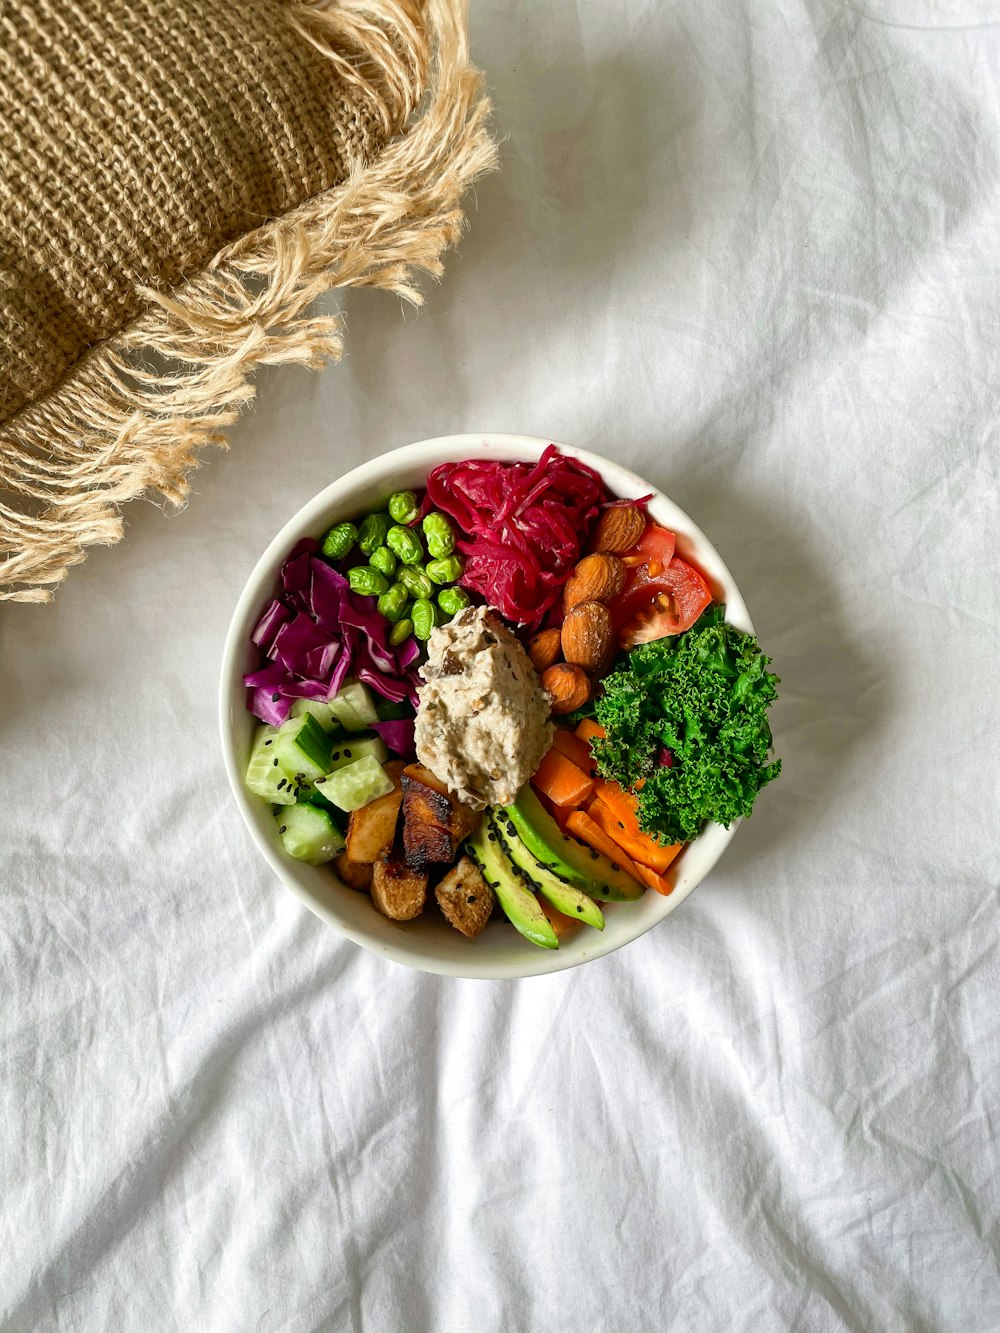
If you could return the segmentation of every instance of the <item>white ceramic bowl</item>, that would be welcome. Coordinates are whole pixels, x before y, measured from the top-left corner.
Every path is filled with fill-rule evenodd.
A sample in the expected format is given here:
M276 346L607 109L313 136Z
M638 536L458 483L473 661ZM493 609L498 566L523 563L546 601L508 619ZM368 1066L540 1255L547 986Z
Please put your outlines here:
M584 929L557 950L544 950L527 942L507 923L493 921L475 941L466 939L431 911L415 922L397 923L376 912L368 896L343 886L329 867L314 868L289 858L282 850L269 807L246 790L242 783L256 721L247 710L242 676L258 665L259 654L249 637L265 605L272 598L280 565L293 545L303 536L321 537L331 524L379 505L392 490L421 487L429 471L444 461L475 457L535 461L549 441L525 436L465 434L429 440L396 449L345 474L299 510L275 537L254 568L236 606L224 649L220 687L220 723L225 764L236 801L253 839L279 879L315 913L357 943L388 959L430 972L469 978L510 979L556 972L608 954L644 934L676 909L713 867L736 830L710 824L674 863L675 890L667 897L649 889L638 903L608 905L604 932ZM560 450L597 468L611 491L624 499L654 494L648 505L650 516L676 533L678 554L692 558L727 605L727 618L741 629L753 631L746 606L730 574L711 544L681 509L638 476L595 454L560 445Z

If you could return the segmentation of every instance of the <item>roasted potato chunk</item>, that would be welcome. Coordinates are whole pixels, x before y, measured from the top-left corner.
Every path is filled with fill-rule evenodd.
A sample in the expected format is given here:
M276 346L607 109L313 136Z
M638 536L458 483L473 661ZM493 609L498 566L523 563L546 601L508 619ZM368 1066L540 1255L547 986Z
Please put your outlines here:
M407 778L412 782L417 782L432 789L446 798L449 798L449 793L445 784L428 768L419 762L415 762L405 766L403 770L404 783Z
M364 892L368 892L372 879L372 865L352 861L345 852L338 855L334 860L334 867L338 876L349 888Z
M459 845L478 828L484 813L475 810L453 798L452 806L451 831Z
M403 841L407 863L416 868L438 863L449 863L454 860L459 842L474 829L480 817L478 813L460 803L424 765L414 764L403 769Z
M469 857L462 857L435 888L435 896L443 914L450 924L464 935L471 938L479 934L488 922L494 906L495 896L476 865Z
M392 761L384 766L384 771L393 780L395 787L393 791L352 812L348 821L346 855L353 862L373 864L391 851L394 842L399 812L403 798L401 777L404 766L403 761Z
M420 915L426 902L428 878L426 872L411 869L401 858L389 857L376 862L372 869L371 894L373 904L381 913L392 919L401 921L410 920Z

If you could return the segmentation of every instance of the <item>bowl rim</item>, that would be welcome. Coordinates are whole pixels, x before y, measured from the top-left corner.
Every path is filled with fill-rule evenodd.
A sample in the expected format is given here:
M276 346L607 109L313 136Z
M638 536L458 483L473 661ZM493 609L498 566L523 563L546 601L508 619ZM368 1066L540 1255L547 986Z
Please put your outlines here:
M437 958L406 942L405 922L398 941L382 939L352 924L296 877L303 871L264 836L251 803L260 804L244 787L242 770L236 759L235 717L245 715L246 706L240 658L245 655L252 626L273 589L280 564L296 541L335 520L353 505L343 497L377 485L383 489L405 466L426 465L426 471L444 460L481 456L532 461L549 445L597 469L611 492L633 498L651 495L649 507L659 520L675 530L725 596L728 620L750 633L753 628L746 605L730 572L705 534L674 501L644 478L599 454L545 438L506 433L475 432L429 438L389 450L341 475L306 502L288 519L259 556L241 591L227 630L222 654L218 699L220 735L227 778L242 818L258 850L284 886L308 908L356 944L392 961L433 974L472 979L520 979L563 971L611 953L641 937L682 904L716 864L737 830L738 820L727 829L710 824L684 853L689 864L691 847L703 845L696 869L689 875L682 871L672 895L659 897L651 920L611 936L606 932L584 931L558 950L542 950L525 942L523 965L476 955L475 941L468 941L468 963ZM327 868L337 890L354 894ZM586 947L569 948L586 936Z

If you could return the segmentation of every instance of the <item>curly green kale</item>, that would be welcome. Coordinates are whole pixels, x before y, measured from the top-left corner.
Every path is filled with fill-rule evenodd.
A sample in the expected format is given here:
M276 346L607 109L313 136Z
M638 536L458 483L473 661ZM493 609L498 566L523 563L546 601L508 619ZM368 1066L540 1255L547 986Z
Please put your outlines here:
M776 696L777 677L766 669L771 660L761 653L756 638L724 622L725 608L714 604L687 632L638 646L603 682L604 692L592 708L607 737L591 743L599 772L628 790L645 778L637 799L641 829L670 843L694 839L709 819L727 827L736 818L749 816L759 790L780 774L780 760L767 761L773 742L766 711Z

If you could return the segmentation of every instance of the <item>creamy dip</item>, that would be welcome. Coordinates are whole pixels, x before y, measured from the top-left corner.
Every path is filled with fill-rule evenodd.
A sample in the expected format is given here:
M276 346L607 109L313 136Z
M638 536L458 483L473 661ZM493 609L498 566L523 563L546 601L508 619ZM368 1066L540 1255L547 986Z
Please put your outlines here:
M448 623L433 630L428 643L429 658L420 673L425 683L420 689L416 725L416 747L419 758L461 801L479 810L488 804L508 804L536 770L551 742L554 730L549 718L551 703L521 643L493 612L484 607L469 607Z

